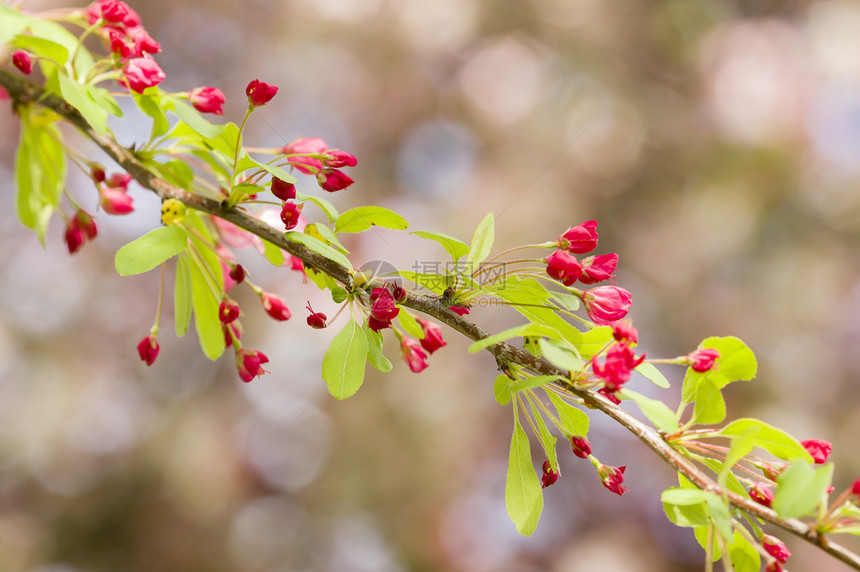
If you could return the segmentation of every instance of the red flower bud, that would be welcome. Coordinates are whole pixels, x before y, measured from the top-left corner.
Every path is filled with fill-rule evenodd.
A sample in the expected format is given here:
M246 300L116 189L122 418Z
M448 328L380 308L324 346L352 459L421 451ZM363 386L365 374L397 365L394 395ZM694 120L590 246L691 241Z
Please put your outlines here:
M279 297L270 293L264 292L261 297L264 309L269 316L278 321L286 321L291 317L291 313L284 301Z
M597 468L599 476L604 487L616 494L620 496L629 490L621 484L624 480L623 474L627 466L615 467L600 464Z
M255 378L269 372L262 368L262 363L266 363L270 360L263 352L256 350L251 350L239 349L236 353L236 362L240 378L245 382L249 382Z
M578 280L584 284L594 284L606 280L612 280L615 278L614 271L617 265L618 255L614 253L590 257L582 261L582 274Z
M592 363L592 368L594 375L602 379L606 389L612 392L618 391L630 378L633 370L644 361L646 355L636 357L633 349L625 343L618 343L611 345L603 361L595 359Z
M801 443L813 458L815 464L822 464L826 462L832 450L832 445L828 441L816 439L802 440Z
M398 284L392 284L391 287L391 292L393 297L398 304L402 303L406 300L407 296L406 290Z
M465 306L451 305L453 306L449 306L449 310L450 310L460 316L466 315L470 313L470 308Z
M338 149L329 149L323 153L325 164L331 168L339 168L357 166L357 159L351 154Z
M135 58L128 60L123 67L123 72L125 79L125 83L133 92L142 93L147 88L157 85L165 79L166 75L161 69L152 57L145 53L143 57Z
M70 254L73 254L81 248L85 241L85 236L77 226L76 218L72 218L64 231L64 239Z
M26 75L30 75L32 72L32 60L29 54L21 49L12 54L12 61L13 65Z
M596 393L607 400L617 405L621 404L621 400L616 396L614 391L610 391L608 388L605 387L598 389Z
M225 347L229 348L234 346L234 340L241 340L242 330L240 323L236 320L231 323L226 325L222 325L225 341Z
M316 137L307 138L301 137L284 146L281 150L285 155L300 155L298 156L288 157L289 163L301 172L305 174L310 174L315 173L323 169L323 163L318 159L307 155L324 153L329 149L328 145L323 139Z
M424 370L428 365L426 361L427 354L421 349L421 345L416 341L404 336L401 340L401 353L404 360L407 364L412 372L418 373Z
M852 494L853 494L858 497L860 497L860 478L858 478L852 485L851 490Z
M573 253L581 254L590 252L596 248L598 240L598 234L596 230L598 224L596 220L590 220L567 230L558 240L558 244L560 249Z
M424 338L419 341L421 345L429 354L433 354L434 352L442 347L447 345L442 336L440 328L436 325L420 318L416 318L416 319L423 329L424 334Z
M296 198L296 189L294 184L286 182L274 176L271 183L271 191L274 196L283 201L291 200Z
M145 362L147 366L151 366L157 358L160 350L160 348L155 336L151 334L141 340L137 346L137 349L141 360Z
M714 366L715 362L720 356L718 350L714 349L698 349L688 355L686 359L694 371L701 372L705 372L711 370Z
M106 174L103 168L93 165L91 169L91 176L96 183L104 182L106 178Z
M577 456L581 458L586 458L590 455L591 451L591 447L589 442L583 437L577 436L570 437L570 441L572 448L573 453Z
M119 215L127 214L134 211L133 202L133 198L129 196L124 188L106 187L100 188L100 205L104 211L110 214Z
M310 314L307 318L307 324L311 327L315 329L321 329L327 327L327 318L325 314L320 312L314 312L311 306L309 300L306 308L309 310Z
M560 476L560 471L555 470L550 464L549 460L544 461L542 468L543 469L542 482L542 489L546 488L552 485L557 481Z
M629 321L616 321L611 324L614 339L619 342L627 342L633 344L638 343L638 330L630 324Z
M768 534L764 534L762 538L762 545L766 552L775 558L779 563L784 564L792 553L787 549L786 545L777 538Z
M235 300L227 298L222 301L219 307L219 318L223 326L232 322L238 318L240 314L240 309Z
M107 186L113 188L118 189L123 191L127 191L128 184L132 181L132 177L129 173L113 173L106 181Z
M194 107L202 113L212 113L216 115L223 115L223 111L222 107L226 100L224 94L219 89L212 87L199 87L189 91L189 100Z
M342 190L348 187L354 183L354 180L341 171L337 170L326 169L317 173L316 177L319 185L322 189L328 192L334 192Z
M270 101L277 93L279 88L256 79L251 81L246 88L246 94L252 106L257 107L264 105Z
M237 264L232 267L229 273L230 278L234 281L235 284L239 284L243 282L246 276L246 273L242 265Z
M608 325L625 317L630 311L632 295L626 290L617 286L608 285L592 288L584 293L583 300L586 311L593 322L600 325Z
M763 483L755 482L750 487L749 496L758 503L770 508L774 499L774 495L770 487Z
M571 286L579 279L582 273L582 269L579 263L575 257L562 250L558 250L546 258L547 267L546 271L549 276L561 282L566 286Z
M299 222L303 205L288 201L284 203L284 205L280 214L281 219L285 226L286 230L290 230L296 227Z

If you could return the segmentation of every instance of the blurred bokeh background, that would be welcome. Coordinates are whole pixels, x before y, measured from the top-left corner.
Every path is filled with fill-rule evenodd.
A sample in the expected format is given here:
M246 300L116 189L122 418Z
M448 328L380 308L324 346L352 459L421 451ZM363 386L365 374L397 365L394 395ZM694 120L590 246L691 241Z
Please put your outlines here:
M593 217L600 221L600 252L620 253L618 283L634 293L633 319L649 357L685 355L708 335L739 335L757 352L759 379L727 389L730 416L759 416L799 437L832 440L839 489L860 475L857 435L860 428L860 86L860 2L844 0L785 2L716 1L484 0L148 0L132 4L164 51L157 56L172 92L217 85L228 97L224 119L239 122L246 105L244 86L255 77L281 87L274 101L253 115L246 140L249 145L278 147L299 136L319 136L359 157L353 188L329 197L340 210L377 203L399 211L418 229L443 231L467 241L486 212L496 213L496 250L554 239L568 227ZM121 279L112 271L115 248L159 224L157 198L133 185L136 212L126 217L99 216L99 239L70 258L55 220L45 248L11 216L16 121L6 106L0 117L0 296L0 570L52 572L129 571L297 572L314 571L691 571L703 569L703 554L688 529L673 528L662 513L658 492L675 483L672 471L634 438L599 416L592 420L591 444L603 463L627 466L628 494L620 498L602 489L590 465L559 448L563 478L546 492L543 518L534 536L520 538L506 516L503 489L512 418L491 396L496 367L490 356L467 354L468 342L452 334L421 375L410 373L388 340L394 371L384 376L370 368L362 391L343 403L329 397L319 374L321 357L336 328L313 332L304 323L306 301L331 316L336 305L290 270L273 268L250 251L239 255L256 280L288 300L295 318L283 324L269 321L250 292L235 294L244 308L245 341L271 356L270 375L243 385L229 353L213 364L200 354L194 334L176 340L169 310L160 334L161 356L150 369L139 362L134 345L149 331L157 299L158 273ZM443 258L436 244L382 229L350 240L354 264L381 259L402 267ZM782 533L792 552L792 570L840 571L848 568ZM479 308L471 314L480 325L495 332L518 322L516 315ZM146 140L148 123L130 116L113 127L126 143ZM664 369L674 386L663 393L639 379L634 388L674 403L682 371ZM85 206L97 203L90 181L73 172L68 185ZM25 4L33 11L73 5L41 0Z

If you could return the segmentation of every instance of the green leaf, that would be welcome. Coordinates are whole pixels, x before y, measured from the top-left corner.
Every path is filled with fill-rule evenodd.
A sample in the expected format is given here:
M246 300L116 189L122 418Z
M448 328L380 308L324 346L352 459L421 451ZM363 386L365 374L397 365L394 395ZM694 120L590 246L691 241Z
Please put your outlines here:
M585 332L580 334L580 341L574 344L577 348L584 359L589 359L607 347L613 340L612 328L608 326L596 326Z
M554 312L547 302L551 295L546 288L533 278L521 278L517 276L512 276L491 290L492 295L510 303L514 309L534 323L546 326L556 331L566 340L574 345L582 341L582 333L572 326Z
M507 405L511 400L512 394L510 380L505 374L499 374L495 380L494 385L494 396L497 402L501 405Z
M589 429L589 419L587 414L565 401L552 391L546 391L547 396L553 404L556 410L558 420L566 437L577 436L586 437Z
M287 239L302 244L311 250L349 269L353 268L347 258L341 253L332 247L326 244L318 239L304 233L293 231L288 231L285 235Z
M22 32L27 26L29 19L18 10L13 9L5 4L0 4L0 44L7 44L16 36Z
M706 502L708 509L711 522L713 522L717 530L725 539L729 539L732 535L732 520L726 500L715 494L709 494L706 498Z
M273 266L278 267L282 266L284 263L284 253L279 247L265 239L261 239L264 247L264 256Z
M69 50L64 46L51 40L45 38L32 35L18 35L13 40L11 44L21 49L26 50L40 57L49 59L54 61L58 66L63 67L69 59Z
M707 526L709 522L706 500L708 493L698 489L670 488L662 492L661 499L666 516L674 524L681 527L694 527Z
M748 439L747 432L754 434L754 442L755 446L763 448L780 459L790 461L801 459L811 462L813 458L798 441L783 431L775 428L757 419L749 418L744 418L734 421L718 432L720 435L732 438L743 436Z
M201 114L184 100L178 97L165 94L164 99L170 102L169 108L175 113L178 119L206 139L212 139L217 138L223 134L227 126L225 125L216 125L203 118Z
M664 388L669 388L670 384L666 377L661 373L657 367L650 363L643 363L636 367L634 371L642 375L659 387Z
M491 251L494 241L494 218L491 212L480 223L473 236L466 262L465 274L471 275L486 259Z
M726 405L720 390L710 379L703 379L697 386L696 390L693 396L695 403L694 412L692 418L696 423L705 424L711 424L718 423L724 420L726 416Z
M543 506L543 500L540 482L534 470L532 463L528 438L522 428L517 421L512 437L505 491L505 500L508 514L520 534L529 535L533 533L538 523Z
M334 302L339 304L343 302L349 298L349 294L347 290L341 286L339 286L331 290L331 295Z
M586 366L586 361L575 355L570 351L557 345L550 341L542 339L539 342L543 357L559 368L566 371L575 372L583 370Z
M330 228L324 224L311 223L306 226L304 232L308 234L314 235L314 232L318 234L317 238L322 238L335 248L344 254L349 254L349 250L344 247ZM312 227L313 231L308 229Z
M405 279L410 281L438 295L442 295L448 286L453 283L452 279L448 276L436 274L417 273L412 271L398 271L397 274Z
M192 169L186 162L178 160L174 160L163 164L153 163L147 163L165 179L171 183L182 188L191 190L191 184L194 178L194 174Z
M702 346L707 349L715 349L720 352L720 357L715 363L715 368L726 382L719 378L714 380L718 388L722 388L725 384L735 381L753 380L757 372L757 362L754 354L750 348L737 337L730 336L728 337L709 337L702 342Z
M250 168L258 168L268 173L272 176L280 179L288 183L295 183L299 181L288 172L282 168L277 166L265 163L259 162L249 155L246 154L241 160L238 169L240 171Z
M534 418L538 427L538 437L544 451L552 469L558 470L558 461L556 449L557 438L551 434L540 411L532 404L531 406Z
M403 230L407 228L409 224L402 216L395 212L383 207L375 206L359 206L344 212L337 219L334 231L336 234L345 233L358 233L363 232L374 226L378 226L398 230Z
M515 392L519 392L543 386L549 383L560 380L564 380L565 378L555 375L543 375L541 376L536 376L527 378L511 385L510 389Z
M206 356L211 360L215 360L225 351L225 340L219 316L219 309L220 301L216 296L209 284L206 272L197 261L192 259L190 266L195 326L201 348Z
M735 572L759 572L761 568L761 560L757 548L748 540L746 536L736 529L728 546L728 550L730 559Z
M471 353L476 353L492 345L512 338L532 335L539 336L557 337L558 333L554 330L548 327L538 324L530 324L517 326L474 342L467 350Z
M719 476L718 481L721 487L725 487L727 478L735 464L752 452L755 446L755 438L758 433L758 428L750 426L745 432L731 440L731 445L728 453L722 466L718 472Z
M714 563L722 558L722 550L719 543L717 541L718 537L715 530L711 542L710 551L708 547L709 531L712 527L709 525L704 526L699 526L694 528L694 534L699 544L706 552L711 551L711 559Z
M629 389L626 388L621 391L622 400L626 398L635 402L639 407L643 413L656 428L668 434L674 433L678 428L678 420L675 413L666 404L661 401L649 398Z
M463 242L446 234L437 232L421 231L416 231L411 234L427 239L437 241L452 257L452 259L455 263L469 252L469 247Z
M572 312L577 311L581 305L580 298L567 292L549 291L551 297L559 303L560 307Z
M378 370L384 373L390 371L393 367L391 362L383 355L383 337L381 333L372 331L365 323L363 327L368 341L368 348L367 361Z
M336 221L339 216L337 209L327 200L323 198L297 192L296 195L297 200L312 203L322 210L327 217L330 223Z
M115 266L119 275L124 276L139 274L150 270L183 251L187 245L187 233L182 227L174 225L155 229L143 236L120 248L115 257Z
M831 484L834 466L832 463L814 467L804 460L800 459L791 464L777 479L778 487L775 493L772 507L781 518L798 518L809 515L822 501L827 489Z
M70 105L77 109L97 134L104 135L107 131L107 110L105 109L90 98L87 87L76 82L63 73L59 73L58 77L60 89L63 97Z
M170 125L164 110L161 104L161 98L157 96L144 96L131 91L134 101L141 112L153 119L153 124L151 132L151 137L156 138L161 136L168 132Z
M425 336L423 329L415 319L405 308L401 308L401 310L398 314L397 319L401 327L409 334L419 340L424 338Z
M191 273L186 254L182 253L177 258L174 294L174 320L176 333L178 337L183 337L187 331L189 326L192 312L192 284Z
M365 364L368 354L368 339L361 325L351 320L333 339L323 359L322 366L322 377L326 382L330 393L336 398L342 400L354 395L363 383L365 372Z

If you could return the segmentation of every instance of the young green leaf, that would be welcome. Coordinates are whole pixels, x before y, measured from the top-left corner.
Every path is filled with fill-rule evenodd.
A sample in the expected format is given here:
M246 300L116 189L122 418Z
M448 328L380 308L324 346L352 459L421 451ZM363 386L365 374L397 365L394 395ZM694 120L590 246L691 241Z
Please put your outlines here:
M636 367L635 372L642 375L659 387L664 388L669 388L670 386L669 382L659 369L652 364L643 362L643 363Z
M492 213L488 213L477 228L473 236L467 257L465 273L471 275L486 259L491 251L494 241L494 218Z
M531 403L532 413L538 427L538 437L544 451L552 469L557 471L558 465L558 461L556 448L557 438L551 434L539 409Z
M52 60L61 67L65 65L68 60L69 52L66 47L56 42L46 39L46 37L40 37L33 35L23 34L15 37L11 43L16 47L31 52L40 57Z
M514 327L474 342L467 350L471 353L476 353L492 345L515 337L530 336L537 336L558 337L558 333L551 328L538 324L529 323Z
M227 125L216 125L211 123L206 119L195 109L185 101L175 96L165 95L164 99L170 102L170 108L176 115L178 119L206 139L211 139L216 138L223 134Z
M451 277L439 274L419 273L411 271L398 271L396 274L436 294L442 295L446 289L454 281Z
M297 192L296 195L297 200L312 203L322 210L327 217L330 223L334 222L339 218L339 214L337 210L330 201L321 197L317 197Z
M559 368L566 371L575 372L580 371L586 367L586 362L582 359L574 354L569 350L542 338L539 342L543 357Z
M284 253L278 246L264 239L261 239L264 249L264 256L273 266L278 267L282 266L284 262Z
M698 489L676 488L668 488L660 495L666 517L677 526L686 527L699 527L708 525L708 511L706 501L708 493Z
M320 240L304 233L293 231L288 231L285 236L289 240L303 244L311 250L321 255L350 269L352 268L351 264L347 258L341 253L332 247L326 244Z
M800 458L812 463L812 457L798 441L783 431L775 428L757 419L749 418L743 418L734 421L718 432L722 435L731 438L742 436L747 437L747 431L754 431L754 444L768 451L775 456L783 460L792 461Z
M58 204L62 189L65 183L66 165L65 152L62 145L62 135L53 122L55 116L50 112L38 107L28 106L20 106L17 111L21 121L20 141L15 159L16 209L19 218L25 226L36 231L40 241L44 246L44 238L51 215Z
M735 530L728 548L730 559L735 572L759 572L761 569L761 559L757 549L744 534L737 530Z
M402 216L395 212L383 207L375 206L359 206L344 212L338 217L334 231L336 234L345 233L358 233L363 232L374 226L378 226L398 230L403 230L407 228L409 224Z
M692 399L695 400L694 412L692 418L694 422L702 424L711 424L718 423L724 420L726 416L726 405L720 390L711 380L706 378L701 380L697 387Z
M558 380L564 380L565 378L555 375L545 375L539 376L530 377L515 383L510 386L511 391L518 392L536 388Z
M533 533L538 523L543 506L543 500L540 482L533 468L528 438L519 423L516 422L511 443L505 492L505 500L508 514L520 534L529 535Z
M831 484L834 466L832 463L814 467L804 460L800 458L778 476L778 485L772 507L781 518L798 518L809 515L822 501L827 489Z
M215 360L225 351L225 340L219 317L219 309L220 301L214 293L208 281L208 275L199 263L191 262L190 267L195 326L201 348L206 356L211 360Z
M192 280L187 255L183 253L178 256L176 269L174 293L174 320L176 333L178 337L183 337L187 331L189 326L192 310Z
M577 436L586 437L589 429L589 419L586 413L568 403L552 391L545 391L547 396L553 404L556 410L558 420L566 437Z
M391 362L383 355L383 337L381 333L372 331L365 323L363 327L368 343L368 348L367 361L378 370L384 373L390 371L393 367Z
M469 252L469 247L463 242L444 233L424 231L416 231L411 233L420 237L438 242L452 257L453 262L455 263Z
M633 401L639 406L643 413L656 428L668 434L674 433L678 428L678 420L675 413L666 404L661 401L649 398L634 391L625 388L621 392L621 399L629 399Z
M497 402L501 405L507 405L511 400L512 394L510 384L511 380L504 374L499 374L495 380L494 385L494 396Z
M415 319L405 308L401 308L401 310L398 314L397 319L400 325L407 333L420 340L424 338L425 336L423 329Z
M363 383L365 372L365 364L368 354L368 341L365 331L356 321L351 320L333 339L323 359L322 366L322 377L326 382L330 393L336 398L342 400L354 395Z
M174 225L155 229L119 249L115 257L115 266L119 275L124 276L139 274L148 271L185 250L187 243L187 233L182 227Z
M98 104L90 98L87 87L75 81L63 73L58 73L58 80L62 96L68 103L78 110L97 134L104 135L107 131L107 110Z

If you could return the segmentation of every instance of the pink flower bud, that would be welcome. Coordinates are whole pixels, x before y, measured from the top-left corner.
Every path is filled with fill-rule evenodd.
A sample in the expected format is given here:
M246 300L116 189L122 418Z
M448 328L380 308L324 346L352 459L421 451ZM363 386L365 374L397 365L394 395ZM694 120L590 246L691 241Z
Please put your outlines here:
M82 231L88 240L92 240L97 237L98 231L96 223L92 216L79 208L74 218L77 223L78 228Z
M455 313L461 317L470 313L470 308L466 306L453 305L449 306L449 310Z
M403 303L407 297L407 293L405 289L397 283L391 285L391 292L393 297L398 304Z
M243 282L246 276L246 273L242 265L236 263L232 268L229 273L229 277L233 280L235 284L239 284Z
M632 344L638 343L638 330L630 324L629 321L616 321L611 324L613 333L613 338L619 342L628 342Z
M815 464L822 464L826 462L832 450L832 446L830 442L824 440L814 439L800 441L800 442L813 458Z
M240 309L236 302L230 298L226 298L221 303L219 307L219 318L223 326L232 322L238 318L240 314Z
M271 183L271 191L274 196L283 201L291 200L296 198L296 189L294 184L286 182L274 176Z
M619 405L622 401L616 396L614 391L611 391L605 387L598 389L596 393L602 397L616 405Z
M155 336L151 334L141 340L137 346L137 349L141 360L145 362L147 366L151 366L157 358L160 350L160 348Z
M416 341L404 336L401 340L401 353L404 360L412 372L417 373L423 371L428 365L426 361L427 354L421 348L420 344Z
M573 453L577 456L581 458L587 458L591 453L591 448L590 444L584 437L576 436L570 437L570 441L572 448Z
M551 465L548 459L543 463L542 470L543 468L542 483L542 490L552 485L557 481L560 476L560 471L555 470Z
M763 483L756 482L750 486L749 495L753 500L766 507L770 508L774 499L774 495L770 487Z
M223 115L223 111L222 107L226 100L222 91L213 87L199 87L189 91L189 100L194 107L196 109L202 113L211 113L217 115Z
M327 327L327 318L325 314L320 312L314 312L309 301L306 307L311 314L307 317L307 324L311 327L315 329L321 329Z
M617 286L608 285L592 288L584 293L583 300L586 311L593 322L600 325L608 325L625 317L631 308L631 294L626 290Z
M549 276L561 282L566 286L572 286L580 277L582 272L582 268L575 257L562 250L558 250L546 258L547 267L546 271Z
M333 170L327 169L317 173L316 177L318 183L322 189L328 192L334 192L342 190L348 187L354 183L353 179L341 171L335 169Z
M154 54L161 51L160 44L152 38L142 26L135 26L126 29L127 41L130 44L129 55L136 57L142 56L146 53ZM223 94L222 96L222 104L223 102ZM208 89L215 89L213 88L205 88Z
M596 220L590 220L567 230L558 240L558 244L560 249L573 253L581 254L590 252L596 248L598 240L598 234L596 230L598 224Z
M286 230L290 230L294 228L298 225L303 207L303 203L299 204L293 202L287 201L284 205L280 214L281 219L285 226Z
M29 76L32 72L32 60L29 54L21 49L12 54L12 62L15 67L20 70L24 74Z
M256 350L251 350L239 349L236 353L236 362L240 378L245 382L249 382L255 378L269 372L262 368L262 363L266 363L270 360L263 352Z
M791 552L787 549L786 545L777 538L768 534L764 534L762 538L762 545L766 552L775 558L780 564L785 564L789 556L791 556Z
M714 349L698 349L688 355L686 359L694 371L701 372L705 372L711 370L714 366L715 362L720 356L718 350Z
M283 147L280 151L288 156L289 163L301 172L305 174L310 174L315 173L323 169L323 163L318 159L307 155L324 153L329 149L328 145L323 139L316 137L307 138L303 137L297 139Z
M128 60L123 67L123 72L125 79L125 83L133 92L142 93L147 88L157 85L165 79L166 75L161 69L155 61L149 54L145 54L143 57L135 58Z
M121 24L125 24L130 15L131 10L125 2L114 0L99 0L89 6L84 13L85 18L90 25L101 19L108 23Z
M860 497L860 478L858 478L852 485L851 490L852 494L858 497Z
M267 314L274 319L278 321L285 321L291 318L291 313L284 301L279 297L270 293L264 292L261 296L263 307Z
M629 490L621 484L624 480L623 474L627 466L615 467L600 464L597 468L599 476L604 487L616 494L620 496Z
M270 101L277 93L279 88L256 79L251 81L246 88L246 94L252 106L257 107L264 105Z
M430 355L442 347L447 345L442 336L440 328L436 325L420 318L416 318L416 319L423 329L424 334L424 338L419 341L421 345Z
M396 302L393 296L387 288L374 288L371 294L370 298L372 302L371 315L378 320L383 321L391 321L399 314L400 310L396 305Z
M96 183L100 183L105 181L106 177L106 173L105 173L104 169L99 166L93 165L91 169L91 176Z
M127 191L128 184L132 181L132 177L129 173L113 173L106 181L107 186L113 188L118 189L123 191Z
M333 168L339 168L357 166L357 159L351 154L338 149L329 149L323 153L326 166Z
M617 391L630 379L632 371L645 360L645 355L636 357L633 349L627 343L616 343L611 346L603 360L596 359L592 361L592 368L594 375L602 379L606 389L613 393Z
M133 211L133 199L123 188L105 187L100 190L100 205L104 211L110 214L119 215L127 214Z
M240 323L236 320L231 323L226 325L222 325L222 328L224 335L226 349L234 346L234 340L241 340L242 330Z
M64 232L64 239L70 254L73 254L81 248L85 241L85 237L82 231L78 227L76 220L76 218L71 218Z
M614 253L609 254L599 255L582 260L582 274L578 280L584 284L594 284L606 280L612 280L616 277L613 273L617 265L618 255Z

